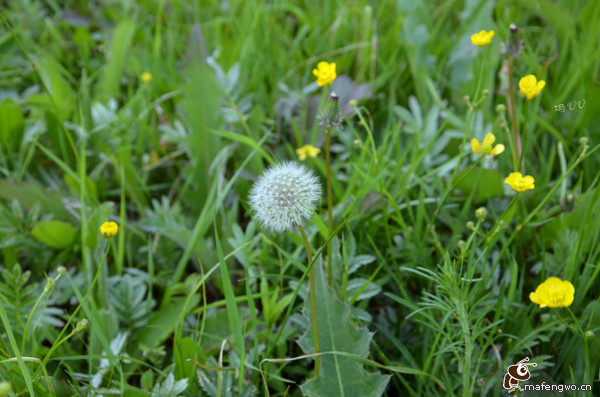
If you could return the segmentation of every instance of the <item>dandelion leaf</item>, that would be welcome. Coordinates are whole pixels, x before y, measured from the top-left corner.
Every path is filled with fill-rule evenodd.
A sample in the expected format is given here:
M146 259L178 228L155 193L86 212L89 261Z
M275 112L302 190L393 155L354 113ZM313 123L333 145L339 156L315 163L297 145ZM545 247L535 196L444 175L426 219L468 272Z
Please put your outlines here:
M317 301L317 316L320 347L321 352L340 352L344 354L325 354L321 356L321 364L319 376L309 380L300 387L305 396L337 396L352 397L379 396L384 392L390 377L376 373L370 373L365 370L359 359L367 357L372 334L365 328L355 327L350 320L350 307L338 299L332 289L327 285L326 278L320 266L315 265L315 289ZM314 338L310 319L307 331L301 338L298 343L306 354L314 353ZM307 318L311 318L310 298L306 297L304 313Z

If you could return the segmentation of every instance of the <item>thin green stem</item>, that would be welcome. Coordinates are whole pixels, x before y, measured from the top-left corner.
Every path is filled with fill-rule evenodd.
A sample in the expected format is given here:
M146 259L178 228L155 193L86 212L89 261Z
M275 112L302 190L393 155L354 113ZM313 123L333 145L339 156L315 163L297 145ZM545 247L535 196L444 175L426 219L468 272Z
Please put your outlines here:
M310 267L310 265L312 262L312 254L309 242L303 227L299 224L298 227L302 236L306 250L307 255L308 265L310 268L309 273L310 290L311 312L313 330L314 338L315 352L316 354L320 353L320 347L318 329L316 306L315 281L314 271L314 267ZM317 354L315 357L315 377L319 376L320 362L320 358Z
M524 141L527 132L526 128L528 120L529 108L529 100L526 100L524 106L523 122L521 130L524 134L519 136L521 146L520 147L521 150L519 160L520 158L521 169L524 175L526 171L525 166L525 157L524 159L525 145Z
M470 132L470 128L475 109L476 108L471 107L464 136L460 146L458 160L457 164L452 174L449 182L449 186L446 190L436 209L436 210L432 219L436 219L443 205L450 194L453 190L455 185L454 180L458 171L464 155L464 148L468 137Z
M331 127L329 126L326 132L326 172L327 194L328 216L328 236L331 237L333 232L333 215L332 211L333 203L332 191L331 172L331 157L330 153L331 133ZM328 276L328 281L329 285L332 285L332 244L331 239L327 246L327 254L328 268L327 272Z
M513 163L513 167L514 171L518 171L518 159L516 156L516 145L514 141L514 138L510 131L506 122L506 119L503 112L500 117L502 121L501 125L505 131L509 144Z
M521 159L521 138L517 126L515 103L514 95L513 68L514 59L511 55L509 58L509 96L508 107L513 133L513 140L515 145L513 155L514 159ZM518 160L515 164L515 171L518 171Z
M475 100L472 102L478 105L481 101L478 101L479 96L479 92L481 85L483 73L484 66L487 60L487 49L484 49L484 54L483 59L481 63L478 79L477 85L475 93Z
M99 275L102 270L104 264L108 255L110 244L108 244L106 251L102 260L95 274L93 281L85 295L63 328L61 332L57 337L56 340L59 340L79 311L88 298L92 291L97 281ZM48 361L54 352L65 340L72 335L68 335L65 339L61 340L58 344L54 343L46 354L42 362L42 367L45 367Z
M581 336L584 338L585 338L585 334L579 323L579 322L569 307L566 307L567 310L573 319L576 325L580 335Z
M35 303L33 308L30 313L26 324L24 328L22 341L21 354L25 354L25 345L27 337L29 327L34 314L36 311L38 306L48 291L52 291L51 290L60 277L60 272L56 278L57 279L48 278L47 283L43 291L40 295Z
M503 257L504 254L515 238L520 230L530 222L537 213L541 210L566 178L581 162L595 151L600 149L600 144L588 151L588 147L584 147L576 160L554 185L546 195L524 221L517 225L507 241L503 246L489 273L492 274L495 270ZM506 213L507 209L503 212Z
M583 384L591 384L591 379L594 377L591 375L592 369L590 362L589 345L587 340L586 335L581 326L578 320L570 308L566 307L567 311L568 311L577 327L577 331L578 331L583 340L584 358L584 375Z
M354 108L359 119L359 123L364 127L367 132L369 136L369 140L371 145L372 154L372 158L374 159L375 164L378 164L377 153L376 149L372 132L367 123L359 107Z

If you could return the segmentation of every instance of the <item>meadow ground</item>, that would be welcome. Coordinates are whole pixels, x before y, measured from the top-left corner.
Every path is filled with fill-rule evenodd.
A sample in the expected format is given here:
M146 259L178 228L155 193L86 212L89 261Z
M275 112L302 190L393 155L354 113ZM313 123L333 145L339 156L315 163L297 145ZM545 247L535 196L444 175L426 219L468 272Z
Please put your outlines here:
M589 0L304 1L300 0L102 1L10 0L1 3L0 18L0 396L257 396L499 396L518 386L548 397L578 386L570 395L600 396L600 151L600 1Z

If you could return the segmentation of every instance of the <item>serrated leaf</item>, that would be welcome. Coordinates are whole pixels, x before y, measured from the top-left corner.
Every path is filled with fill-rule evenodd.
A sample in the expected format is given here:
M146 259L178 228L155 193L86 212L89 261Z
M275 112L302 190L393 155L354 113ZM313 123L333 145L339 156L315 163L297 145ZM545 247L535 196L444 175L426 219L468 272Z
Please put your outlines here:
M348 274L352 274L362 266L366 264L368 264L373 262L377 259L373 256L371 255L357 255L359 256L355 256L349 260L348 273Z
M475 201L480 202L494 196L503 194L502 176L498 171L491 169L486 169L471 167L467 167L456 176L456 187L468 194L474 193L475 197Z
M188 385L188 380L187 378L176 381L175 380L173 373L169 373L166 379L160 384L156 385L152 393L152 397L175 397L187 389Z
M365 328L354 327L350 320L350 308L336 297L334 292L327 284L320 264L315 264L314 268L315 276L315 292L317 300L317 319L321 352L343 352L352 354L363 358L367 357L372 334ZM360 362L347 356L332 354L321 355L321 364L319 376L309 380L301 386L302 393L307 396L336 396L353 397L380 396L384 391L390 376L377 373L368 373ZM305 353L314 353L314 339L311 325L298 342ZM311 318L310 300L306 298L304 312L306 318Z
M73 244L78 233L77 228L70 224L70 223L58 220L52 220L50 221L40 221L35 224L31 232L32 236L41 242L53 248L62 249L66 248Z
M362 300L370 298L380 293L382 288L374 282L369 282L369 280L365 278L355 278L348 281L347 288L347 296L352 297L362 289L365 284L367 286L360 293L356 300Z

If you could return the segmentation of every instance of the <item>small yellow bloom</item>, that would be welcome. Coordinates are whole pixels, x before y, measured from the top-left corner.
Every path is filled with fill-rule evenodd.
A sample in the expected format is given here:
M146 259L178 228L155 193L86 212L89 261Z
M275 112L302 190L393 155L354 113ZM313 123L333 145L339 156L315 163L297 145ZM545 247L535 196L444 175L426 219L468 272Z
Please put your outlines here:
M513 189L518 192L522 192L534 188L534 181L535 183L534 177L528 175L524 176L519 172L513 172L505 179L505 183L510 185Z
M494 30L487 32L483 30L478 33L472 34L471 36L471 40L474 45L480 46L484 46L490 44L491 40L494 35Z
M529 100L540 94L541 90L545 87L545 81L542 80L538 81L535 75L531 74L524 77L520 79L519 86L521 95L527 97L528 101Z
M140 77L140 80L144 83L148 83L153 80L152 79L153 77L151 73L147 72L143 72Z
M311 145L306 145L302 147L297 149L296 152L298 156L300 161L303 161L308 157L306 156L314 158L318 156L320 154L321 150L320 148L315 147Z
M536 291L530 293L530 299L534 304L539 304L541 308L547 307L551 308L566 307L570 306L574 300L574 294L575 290L573 285L569 281L565 280L564 281L557 277L550 277L537 287Z
M488 132L486 136L481 144L475 137L471 141L472 150L477 154L496 156L502 153L505 149L504 144L499 144L492 148L492 146L496 139L492 132Z
M313 73L317 78L317 83L319 86L323 86L331 84L335 79L337 77L336 72L336 63L318 62L317 69L313 69Z
M100 233L102 234L104 238L110 238L116 235L118 231L118 227L117 223L110 221L112 222L104 222L100 227Z

